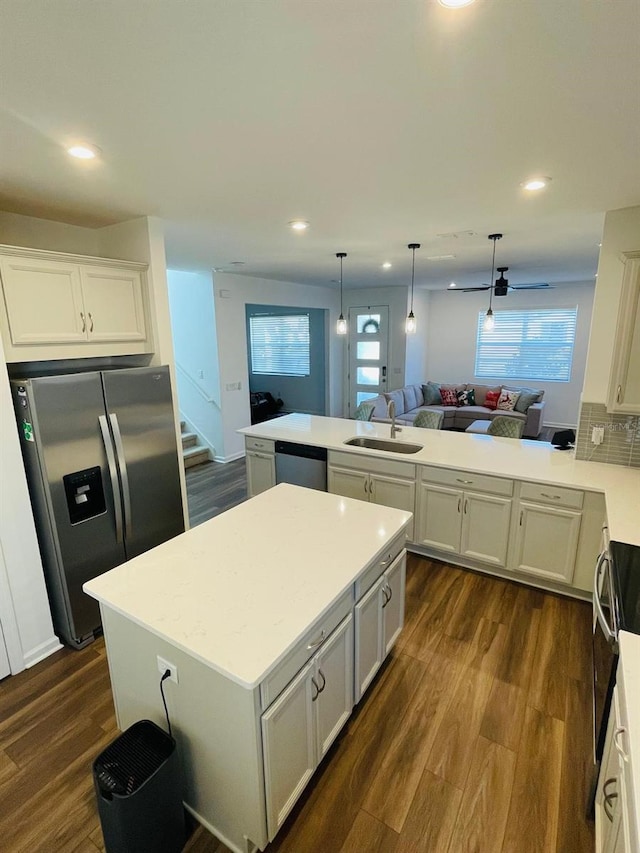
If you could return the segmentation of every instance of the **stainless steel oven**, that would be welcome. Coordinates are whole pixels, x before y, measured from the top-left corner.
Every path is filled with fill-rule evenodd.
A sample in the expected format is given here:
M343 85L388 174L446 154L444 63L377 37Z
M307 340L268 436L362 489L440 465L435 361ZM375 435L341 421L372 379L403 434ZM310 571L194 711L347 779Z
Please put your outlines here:
M603 751L618 663L618 635L620 630L640 634L640 546L632 545L609 540L608 531L603 528L603 548L596 564L593 597L593 695L594 777L589 807L592 808Z

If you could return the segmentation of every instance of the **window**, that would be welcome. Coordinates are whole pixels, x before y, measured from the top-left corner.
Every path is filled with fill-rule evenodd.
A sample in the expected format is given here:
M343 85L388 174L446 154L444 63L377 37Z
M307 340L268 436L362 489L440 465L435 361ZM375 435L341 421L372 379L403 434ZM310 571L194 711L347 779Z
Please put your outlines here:
M308 376L310 372L310 347L309 314L286 314L284 315L259 315L250 317L250 341L251 369L254 374L293 376Z
M485 331L483 327L485 312L479 312L478 321L475 376L479 378L500 378L529 379L566 382L570 381L578 308L570 309L500 310L494 313L495 323L493 331Z

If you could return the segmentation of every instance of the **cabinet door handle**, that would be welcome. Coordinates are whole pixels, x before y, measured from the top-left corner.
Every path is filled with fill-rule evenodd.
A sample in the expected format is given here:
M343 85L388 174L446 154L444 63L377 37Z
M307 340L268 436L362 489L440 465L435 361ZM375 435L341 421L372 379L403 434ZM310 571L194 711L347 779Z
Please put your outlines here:
M86 331L86 324L85 317L83 312L80 312L80 315L82 323L82 332L85 333Z
M460 478L456 478L456 482L463 483L461 484L470 485L475 481L462 479Z
M613 808L612 802L618 797L618 793L616 792L607 793L607 788L608 786L617 782L617 778L613 777L606 781L603 787L603 792L605 795L603 802L603 808L607 817L611 823L614 819Z
M459 497L458 501L458 505L457 509L458 515L461 511L461 507L462 497Z
M91 312L88 312L88 316L90 324L89 331L92 333L94 329L94 324Z
M519 526L522 526L523 520L523 510L520 511L519 522Z
M616 401L617 403L621 403L622 399L622 386L618 384L617 388L616 397Z
M541 496L549 499L556 500L560 500L562 496L558 495L553 495L548 493L542 492L541 491Z
M464 509L463 511L466 516L468 509L468 499L465 498L464 503Z
M320 691L319 687L315 679L316 678L312 676L311 680L313 688L314 686L316 690L316 691L314 695L312 695L312 702L316 701L319 695Z
M621 726L615 729L613 737L615 746L618 753L622 759L626 762L628 761L628 755L623 746L621 740L622 736L626 733L626 728Z
M387 584L388 598L388 602L390 602L393 596L393 590L389 584Z
M314 641L307 645L307 650L310 651L316 648L322 644L326 638L325 629L322 629L319 640Z
M322 686L320 687L318 692L321 693L323 692L326 686L326 679L321 669L318 669L318 674L322 679Z

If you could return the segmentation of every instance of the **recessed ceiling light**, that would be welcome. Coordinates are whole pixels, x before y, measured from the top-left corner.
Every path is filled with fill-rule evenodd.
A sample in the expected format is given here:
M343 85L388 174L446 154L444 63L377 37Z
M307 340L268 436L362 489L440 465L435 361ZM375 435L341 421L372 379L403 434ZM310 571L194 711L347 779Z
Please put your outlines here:
M391 263L387 261L382 264L382 268L384 269L388 269L392 267L392 265Z
M521 185L525 190L532 191L538 191L544 189L552 179L549 177L535 177L521 183Z
M100 149L95 146L84 143L71 146L67 149L67 153L75 158L87 160L94 159L99 155Z
M293 220L289 222L289 226L294 230L298 231L302 231L306 230L309 226L309 222L301 219L296 219L298 220Z
M439 4L445 7L450 8L460 8L469 5L476 0L438 0Z

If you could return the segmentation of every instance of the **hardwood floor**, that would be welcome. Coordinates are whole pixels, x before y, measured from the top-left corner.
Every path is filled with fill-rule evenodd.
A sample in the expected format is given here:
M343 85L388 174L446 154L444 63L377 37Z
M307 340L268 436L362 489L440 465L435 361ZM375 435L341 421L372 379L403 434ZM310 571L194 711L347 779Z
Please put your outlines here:
M244 457L229 463L206 462L185 470L190 525L195 526L242 502L247 499L246 470Z
M364 853L586 853L594 848L593 825L584 818L591 759L590 606L410 555L408 564L406 625L395 649L272 846L268 853ZM117 735L103 643L101 639L82 651L62 650L27 672L0 682L0 849L5 853L92 853L103 848L91 777L91 761ZM199 827L184 848L191 853L226 853L227 848Z

